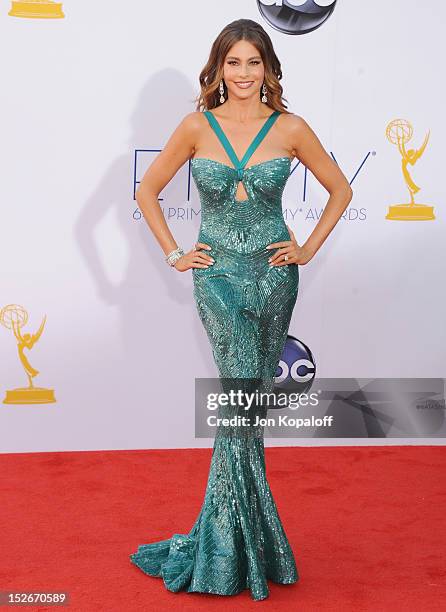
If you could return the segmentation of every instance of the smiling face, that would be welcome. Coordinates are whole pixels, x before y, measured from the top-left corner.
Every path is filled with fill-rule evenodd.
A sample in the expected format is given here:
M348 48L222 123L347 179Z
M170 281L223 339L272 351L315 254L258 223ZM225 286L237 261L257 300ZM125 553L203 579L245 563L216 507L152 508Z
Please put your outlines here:
M265 70L263 61L257 48L251 43L245 40L240 40L231 47L224 61L224 73L223 77L230 96L245 99L254 96L258 97L263 83Z

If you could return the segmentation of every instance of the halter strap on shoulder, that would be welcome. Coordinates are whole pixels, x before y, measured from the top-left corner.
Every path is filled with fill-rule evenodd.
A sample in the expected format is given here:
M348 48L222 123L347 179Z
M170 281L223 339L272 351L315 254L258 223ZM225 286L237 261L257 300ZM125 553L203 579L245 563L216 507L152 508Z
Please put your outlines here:
M276 110L269 116L251 143L241 160L239 160L232 146L221 127L218 121L212 112L206 110L204 113L210 124L226 151L238 174L239 180L243 179L243 173L244 167L256 149L264 138L275 121L280 114L280 112Z
M224 148L235 168L239 167L240 163L228 139L222 129L214 114L209 111L205 111L204 113L210 124Z
M244 155L240 163L241 166L244 167L249 159L260 144L279 115L281 113L278 111L274 111L268 118L256 136Z

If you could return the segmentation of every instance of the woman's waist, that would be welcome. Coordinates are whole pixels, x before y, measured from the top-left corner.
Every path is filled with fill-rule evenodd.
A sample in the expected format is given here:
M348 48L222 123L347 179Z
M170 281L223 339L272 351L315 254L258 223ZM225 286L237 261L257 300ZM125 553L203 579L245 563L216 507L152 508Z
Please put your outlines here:
M276 278L279 280L289 277L293 277L297 273L297 266L293 264L282 266L270 266L269 258L276 250L263 248L256 251L245 253L234 252L216 245L209 251L205 251L214 258L214 263L204 268L193 268L193 275L195 279L220 279L224 278L237 284L249 285L266 275L272 279Z
M208 240L199 240L211 246L211 250L203 250L214 259L214 263L207 268L208 274L220 276L221 274L233 277L239 277L251 281L259 276L264 274L269 268L269 259L275 251L275 248L267 249L267 244L253 250L242 251L230 248L224 245L214 243ZM204 269L199 269L201 273L207 271Z
M247 229L239 228L227 228L221 227L218 231L210 230L202 225L199 231L197 241L207 244L214 250L231 257L252 258L257 258L264 253L268 256L268 251L266 247L277 242L289 241L290 237L289 232L283 220L282 225L274 228L251 228Z

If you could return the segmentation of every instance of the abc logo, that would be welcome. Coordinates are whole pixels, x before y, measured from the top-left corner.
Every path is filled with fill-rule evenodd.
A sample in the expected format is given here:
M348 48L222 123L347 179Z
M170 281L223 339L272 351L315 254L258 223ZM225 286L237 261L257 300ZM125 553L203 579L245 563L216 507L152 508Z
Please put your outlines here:
M266 21L273 27L284 34L297 35L306 34L320 27L331 15L335 7L337 0L258 0L258 7L261 14Z
M278 366L274 380L276 390L290 388L299 389L299 392L308 392L315 377L316 369L315 360L309 348L302 342L293 336L288 335Z

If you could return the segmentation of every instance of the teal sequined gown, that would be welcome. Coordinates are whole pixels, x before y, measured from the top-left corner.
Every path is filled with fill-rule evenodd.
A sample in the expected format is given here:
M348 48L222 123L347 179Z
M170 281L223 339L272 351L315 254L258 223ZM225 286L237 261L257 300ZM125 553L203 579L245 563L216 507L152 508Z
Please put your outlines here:
M290 173L291 158L281 156L245 168L247 162L280 113L275 110L267 119L243 158L239 160L213 113L206 111L205 115L234 166L205 158L192 158L191 169L201 200L201 222L198 241L209 244L215 263L208 268L193 268L194 295L199 315L209 338L223 388L273 389L273 380L285 342L292 312L297 298L299 279L298 265L294 264L269 268L268 259L275 251L264 248L270 243L291 239L282 215L282 193ZM162 577L167 590L233 595L249 587L253 600L265 599L269 594L267 580L284 584L295 583L299 578L293 553L283 528L266 476L264 450L263 427L253 425L240 428L219 427L216 432L207 486L201 510L189 534L175 534L166 540L140 545L130 560L146 574ZM246 415L242 407L219 408L218 416ZM236 200L236 191L241 179L249 199ZM252 423L256 414L267 416L266 406L250 408Z

